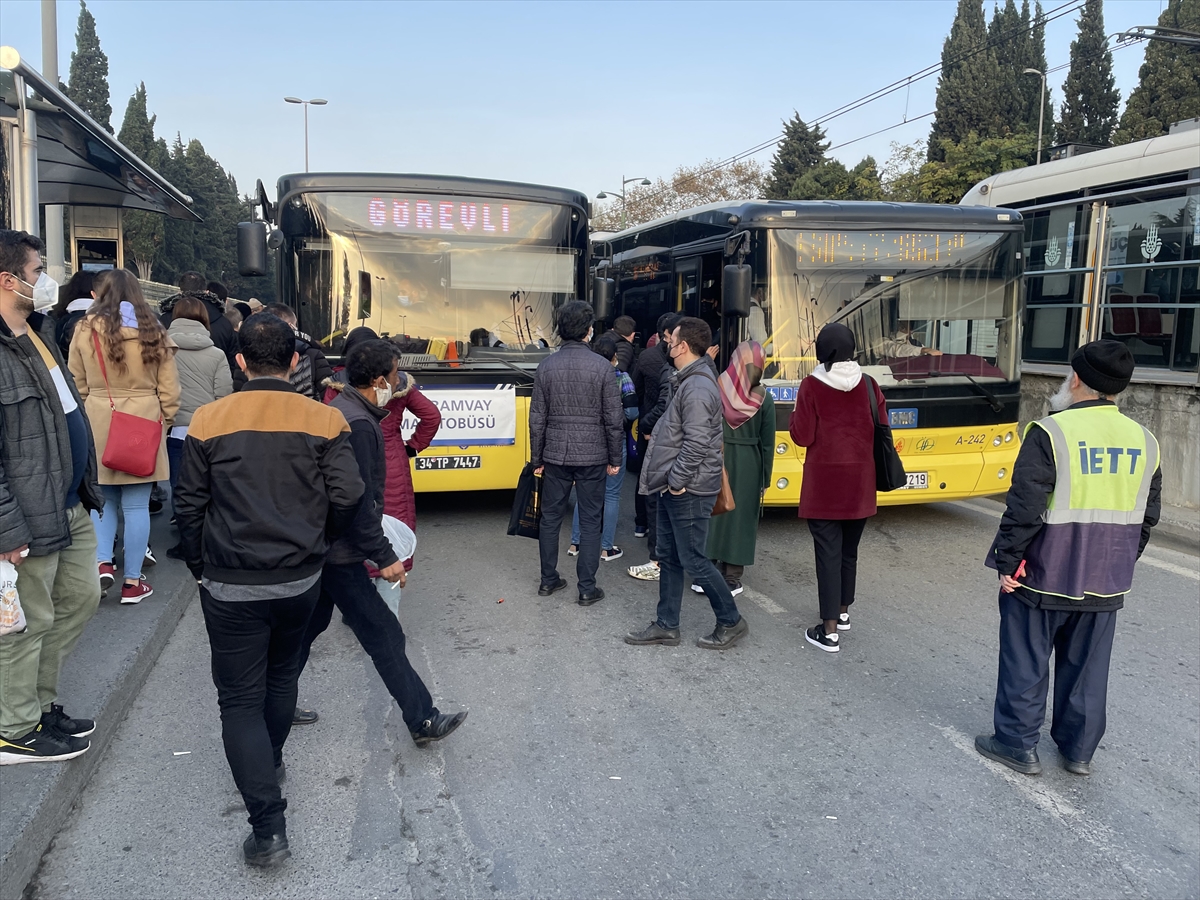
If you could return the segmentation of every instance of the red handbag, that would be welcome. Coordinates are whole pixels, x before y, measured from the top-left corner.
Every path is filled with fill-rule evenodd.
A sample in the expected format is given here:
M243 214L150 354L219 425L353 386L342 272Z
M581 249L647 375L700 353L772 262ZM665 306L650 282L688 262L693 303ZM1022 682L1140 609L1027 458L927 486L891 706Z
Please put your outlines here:
M163 432L163 421L161 414L157 421L117 411L112 397L107 375L104 354L97 333L93 329L93 340L110 403L111 421L101 461L106 468L138 477L151 476L155 470Z

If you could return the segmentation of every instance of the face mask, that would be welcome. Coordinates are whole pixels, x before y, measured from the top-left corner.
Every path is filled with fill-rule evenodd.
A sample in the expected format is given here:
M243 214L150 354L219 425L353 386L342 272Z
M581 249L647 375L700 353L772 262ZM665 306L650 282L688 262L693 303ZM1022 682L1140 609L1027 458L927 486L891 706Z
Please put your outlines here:
M32 289L31 296L15 291L22 298L31 301L35 311L41 312L53 307L58 298L59 284L44 272L39 275L37 282L32 285L17 276L18 281Z
M393 394L392 388L389 386L384 388L374 387L376 398L376 405L381 408L385 407L392 398Z

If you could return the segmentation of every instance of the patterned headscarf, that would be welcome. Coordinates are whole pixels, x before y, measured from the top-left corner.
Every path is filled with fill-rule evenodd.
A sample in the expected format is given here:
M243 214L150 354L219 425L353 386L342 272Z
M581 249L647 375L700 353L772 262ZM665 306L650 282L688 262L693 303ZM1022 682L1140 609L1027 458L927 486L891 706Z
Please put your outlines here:
M741 344L735 349L728 367L718 379L725 420L735 430L756 415L763 403L763 396L751 390L760 383L764 367L764 351L757 341L749 341Z

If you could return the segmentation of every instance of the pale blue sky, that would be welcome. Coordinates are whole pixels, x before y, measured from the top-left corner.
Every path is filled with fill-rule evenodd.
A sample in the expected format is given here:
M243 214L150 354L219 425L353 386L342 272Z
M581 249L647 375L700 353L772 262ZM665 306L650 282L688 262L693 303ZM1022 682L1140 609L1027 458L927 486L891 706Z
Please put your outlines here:
M271 187L280 174L304 170L302 110L281 100L286 95L327 98L330 105L309 111L312 170L420 172L501 178L576 187L593 196L630 176L667 177L676 166L731 156L779 134L782 121L798 109L806 122L937 61L955 12L955 0L810 0L806 2L598 2L452 3L94 0L89 4L109 63L115 129L138 82L145 80L159 135L199 139L248 192L260 176ZM827 125L835 146L902 121L934 109L935 76ZM40 68L40 3L35 0L3 0L0 38ZM883 165L891 141L908 142L928 136L928 118L833 151L850 165L869 152ZM1156 22L1163 0L1105 0L1107 32ZM67 80L79 3L59 0L60 75ZM1066 64L1076 16L1066 16L1047 26L1049 66ZM1144 49L1138 44L1114 53L1117 84L1124 98L1135 84ZM1058 103L1066 69L1049 77Z

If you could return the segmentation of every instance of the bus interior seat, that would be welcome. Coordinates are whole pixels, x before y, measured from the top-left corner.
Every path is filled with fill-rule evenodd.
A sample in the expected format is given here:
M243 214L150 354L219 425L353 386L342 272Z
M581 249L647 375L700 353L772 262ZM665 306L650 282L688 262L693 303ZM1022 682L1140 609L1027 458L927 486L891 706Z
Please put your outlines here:
M1112 308L1108 309L1109 327L1109 334L1115 337L1129 337L1136 336L1138 332L1136 313L1134 309L1127 307L1122 308ZM1112 293L1107 300L1111 304L1132 304L1133 296L1125 293Z

